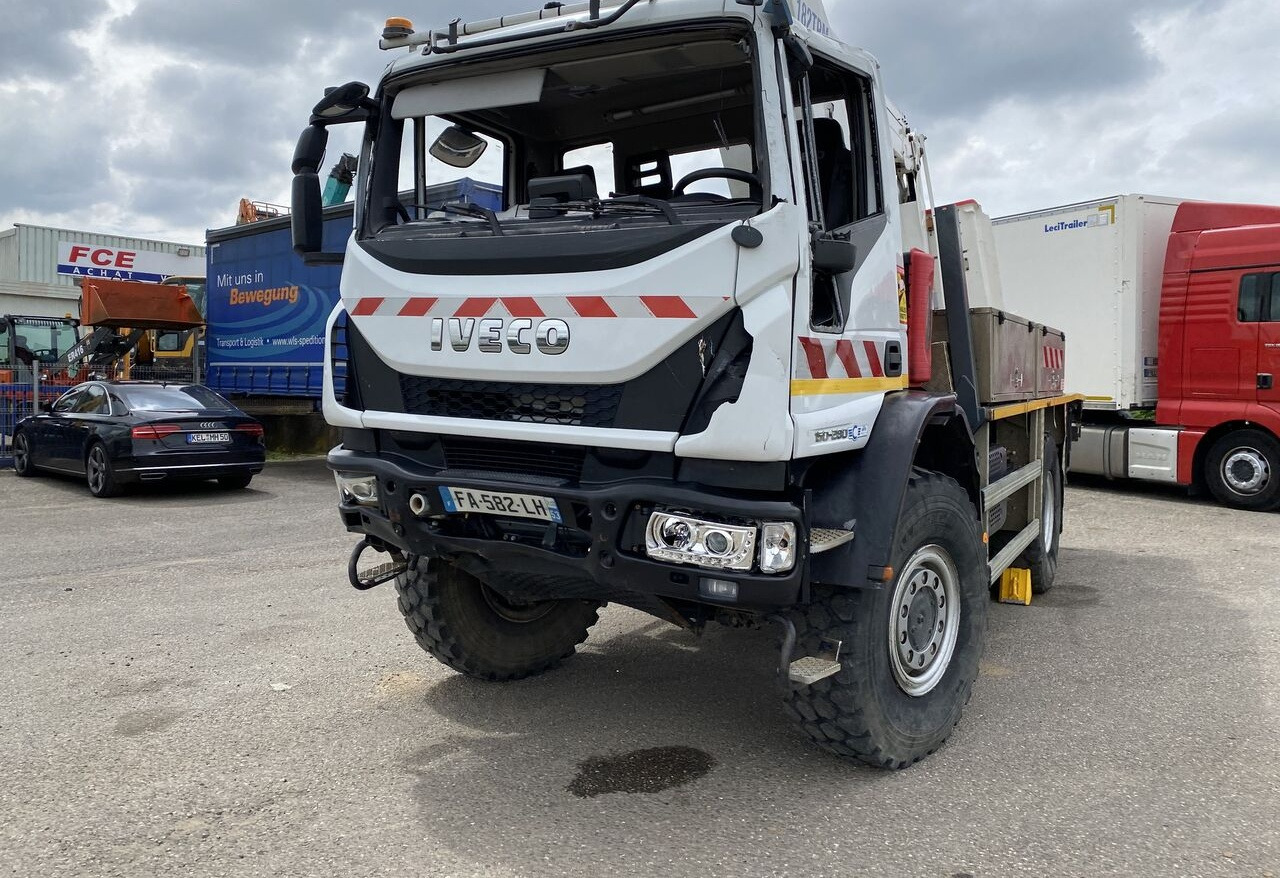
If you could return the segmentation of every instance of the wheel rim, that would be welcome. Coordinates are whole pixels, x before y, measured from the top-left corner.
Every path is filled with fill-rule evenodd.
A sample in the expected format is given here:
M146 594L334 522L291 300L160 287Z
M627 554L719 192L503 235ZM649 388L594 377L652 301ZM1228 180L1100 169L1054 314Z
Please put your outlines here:
M1249 447L1238 447L1224 455L1220 470L1223 483L1232 491L1241 495L1250 496L1259 494L1266 490L1272 478L1271 467L1265 455L1257 449Z
M509 622L524 624L536 621L549 613L555 606L555 601L542 601L526 603L519 603L511 601L496 591L481 583L480 588L482 596L491 609L499 616Z
M1042 487L1042 543L1046 553L1051 549L1054 535L1056 531L1056 478L1051 468L1047 468L1045 474Z
M99 445L91 450L88 461L88 481L91 492L97 493L101 491L105 483L107 464L106 457Z
M14 438L13 454L15 470L21 472L26 470L29 459L29 452L27 439L25 435L20 433Z
M960 618L959 581L955 566L945 549L936 545L928 545L914 552L898 579L890 605L889 650L891 665L896 682L905 693L913 697L923 696L935 688L946 673L955 650Z

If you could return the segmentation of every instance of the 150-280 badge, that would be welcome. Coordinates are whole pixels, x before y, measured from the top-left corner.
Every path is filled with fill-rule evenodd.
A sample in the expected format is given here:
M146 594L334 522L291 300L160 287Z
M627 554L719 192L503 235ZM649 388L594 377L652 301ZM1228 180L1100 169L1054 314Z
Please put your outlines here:
M814 432L814 444L838 441L858 441L866 437L869 433L870 428L865 425L854 425L850 426L825 428Z

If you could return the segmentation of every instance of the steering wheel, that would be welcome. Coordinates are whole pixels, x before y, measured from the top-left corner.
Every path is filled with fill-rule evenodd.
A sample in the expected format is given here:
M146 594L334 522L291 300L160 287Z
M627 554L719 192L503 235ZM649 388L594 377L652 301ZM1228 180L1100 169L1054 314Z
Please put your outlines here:
M698 181L715 178L724 178L749 184L750 199L763 202L763 187L758 177L753 173L734 168L720 167L718 168L706 168L693 171L680 179L673 189L673 197L683 195L687 186Z

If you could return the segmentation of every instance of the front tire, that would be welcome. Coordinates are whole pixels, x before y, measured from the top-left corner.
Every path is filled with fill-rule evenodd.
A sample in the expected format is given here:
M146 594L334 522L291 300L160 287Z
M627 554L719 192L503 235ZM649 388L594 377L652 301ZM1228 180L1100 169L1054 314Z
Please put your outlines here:
M1266 432L1255 429L1241 429L1219 438L1210 448L1205 458L1204 469L1205 482L1216 499L1224 505L1251 511L1265 511L1280 508L1280 442Z
M952 478L918 471L908 485L892 557L896 579L881 589L855 589L815 586L809 607L791 612L798 631L797 655L815 655L824 639L842 641L839 673L791 692L785 702L786 711L815 742L838 755L855 758L880 768L901 769L937 751L956 725L969 698L984 644L987 606L989 599L986 561L977 516L966 492Z
M489 681L507 681L540 674L573 654L599 616L597 601L555 600L525 603L513 603L466 572L446 562L410 556L408 570L396 579L400 611L419 645L442 663L471 677Z
M86 479L89 491L94 496L100 498L108 498L116 496L121 492L121 486L116 477L112 463L103 444L99 442L91 446L86 459Z
M30 441L25 431L19 431L14 434L12 451L14 471L18 477L30 477L35 475L36 471L31 459L31 450Z

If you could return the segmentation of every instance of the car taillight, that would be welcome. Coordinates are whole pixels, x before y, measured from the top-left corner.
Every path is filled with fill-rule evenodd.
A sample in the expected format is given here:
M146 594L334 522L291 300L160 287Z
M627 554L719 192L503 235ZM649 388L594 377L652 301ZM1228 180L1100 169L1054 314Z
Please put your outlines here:
M133 427L131 431L131 435L133 439L145 439L158 440L182 431L181 427L177 425L172 425L163 424L159 425L146 425Z
M265 444L263 425L256 423L242 425L236 428L237 431L246 433L250 437L256 440L260 444Z

